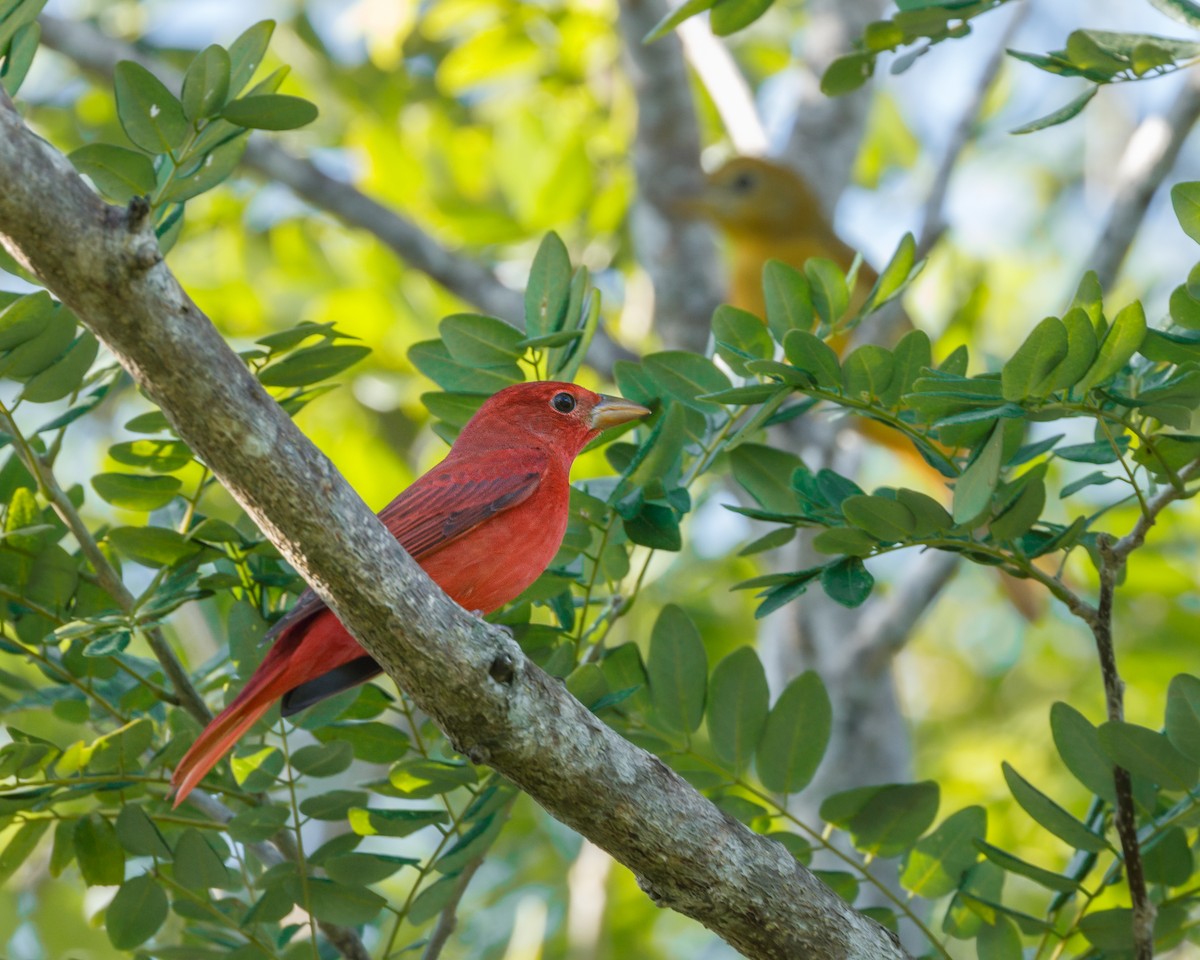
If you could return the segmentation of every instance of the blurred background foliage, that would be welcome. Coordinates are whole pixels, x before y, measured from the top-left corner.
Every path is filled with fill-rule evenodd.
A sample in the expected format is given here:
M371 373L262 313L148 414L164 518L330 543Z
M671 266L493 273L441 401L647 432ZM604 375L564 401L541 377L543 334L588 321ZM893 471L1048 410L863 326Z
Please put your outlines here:
M544 232L555 229L603 295L603 325L617 342L639 355L666 346L629 224L637 187L631 161L638 109L611 0L439 0L435 2L276 0L260 4L54 0L46 14L92 23L107 36L145 43L159 61L180 71L209 42L225 43L263 16L279 22L261 76L284 63L292 66L279 91L318 103L320 118L278 142L404 216L451 249L492 266L505 283L519 290ZM268 178L241 167L220 187L191 201L169 265L195 300L239 349L300 322L331 323L372 349L369 357L338 378L342 384L296 416L375 510L446 452L420 396L435 388L408 360L410 346L435 336L437 320L465 305L366 231L352 228ZM1073 122L1018 139L1008 133L1062 103L1067 80L1009 61L986 91L950 184L943 214L949 227L906 296L906 311L936 342L939 359L964 342L980 364L1010 355L1039 319L1065 310L1114 195L1139 158L1128 150L1189 82L1186 75L1103 90ZM1099 723L1104 694L1088 632L1053 603L1032 623L1017 615L988 571L965 566L928 611L897 662L898 697L913 740L917 776L941 783L943 813L980 802L989 810L989 841L1038 862L1064 855L1011 800L999 766L1005 759L1080 816L1088 797L1049 748L1049 705L1063 699ZM652 905L630 876L522 798L466 897L447 956L564 957L722 957L732 952L697 925ZM956 119L970 100L977 71L1013 13L1008 9L974 20L972 35L939 46L899 77L877 69L865 126L845 194L824 197L843 239L881 266L906 230L915 230ZM759 635L752 596L726 586L770 570L767 559L739 557L737 548L764 529L719 507L736 496L717 478L697 484L681 552L655 557L638 602L615 628L612 641L646 642L660 610L671 602L687 610L703 636L710 664ZM1118 633L1130 720L1158 728L1168 677L1195 667L1197 511L1184 506L1156 530L1119 591ZM111 888L84 889L73 869L51 877L49 839L10 878L0 901L0 951L11 960L89 960L122 956L95 926ZM783 0L750 27L722 41L749 85L771 146L782 152L809 72L801 55L828 9ZM110 84L43 46L20 92L29 122L65 152L92 142L124 143ZM1153 201L1109 300L1141 298L1153 323L1196 257L1161 195ZM1009 46L1047 52L1080 27L1178 33L1177 25L1143 3L1036 4ZM127 389L75 428L64 484L115 467L105 452L146 403ZM167 623L168 636L192 668L221 656L231 612L225 602L183 606ZM706 167L735 153L708 90L692 75ZM42 709L6 710L6 723L61 743L79 738L72 717ZM849 437L858 454L857 479L867 490L907 469L888 451ZM91 524L136 523L140 517L88 496L84 510ZM1200 177L1200 153L1189 143L1176 161L1172 181ZM884 589L901 575L906 559L890 556L871 565ZM580 458L577 479L612 473L599 451ZM236 510L213 489L206 512L236 518ZM153 574L131 563L124 572L135 594ZM1086 588L1095 574L1079 563L1067 575ZM605 375L585 366L579 381L599 388ZM35 680L33 668L5 661L12 675ZM17 277L0 275L4 288L26 291ZM1100 506L1108 487L1087 494ZM769 675L776 693L789 678Z

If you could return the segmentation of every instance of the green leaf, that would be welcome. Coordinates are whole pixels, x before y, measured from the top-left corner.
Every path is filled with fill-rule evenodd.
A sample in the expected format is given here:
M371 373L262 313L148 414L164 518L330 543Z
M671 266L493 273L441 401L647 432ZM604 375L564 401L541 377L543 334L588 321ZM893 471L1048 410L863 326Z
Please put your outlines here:
M1192 0L1148 0L1152 5L1166 15L1189 27L1200 29L1200 6Z
M783 340L785 354L789 363L811 375L818 386L827 390L839 390L842 384L842 372L837 353L821 339L808 331L796 329L787 331Z
M201 832L194 828L186 828L176 843L174 854L174 878L176 882L190 890L199 891L214 887L223 888L230 883L230 875L221 858Z
M68 158L79 172L88 176L103 193L118 203L126 203L136 195L149 195L156 187L156 173L151 159L141 152L109 144L94 143L83 146L69 154Z
M1082 111L1099 90L1099 86L1094 84L1087 88L1084 92L1060 108L1038 119L1013 129L1011 133L1017 135L1035 132L1049 127L1067 122Z
M1100 345L1096 358L1076 387L1077 391L1082 394L1095 387L1102 385L1122 370L1141 346L1146 336L1147 326L1144 312L1140 302L1134 301L1121 310L1114 319Z
M824 684L815 672L807 671L788 684L769 713L756 752L756 769L760 780L766 788L778 793L788 794L800 791L811 781L827 748L832 728L832 706Z
M122 884L105 912L105 928L112 946L120 950L131 950L145 942L158 931L166 920L169 906L166 894L152 876L144 874Z
M956 524L964 524L975 520L987 509L998 480L1004 440L1004 429L1000 422L992 429L989 439L981 446L973 459L954 484L953 519Z
M126 134L135 145L152 154L163 154L174 150L182 144L190 128L179 100L146 68L135 62L126 60L118 63L113 71L118 117Z
M23 823L11 834L7 844L0 853L0 885L4 884L32 853L51 823L50 819L32 819Z
M431 809L389 809L351 808L347 818L352 829L362 836L378 835L392 837L404 837L428 826L449 822L449 818L445 810Z
M220 112L220 117L240 127L277 131L294 129L307 125L316 119L319 111L315 104L300 97L270 93L259 95L250 95L230 102Z
M1020 934L1016 924L1007 917L998 914L993 922L982 926L976 939L978 960L1022 960L1023 954Z
M812 547L820 553L835 555L843 554L848 556L863 557L871 555L880 544L876 539L861 529L848 527L832 527L820 532L813 540Z
M652 629L649 653L646 666L652 706L655 716L668 730L689 734L697 729L703 717L707 682L707 657L702 639L688 615L678 605L668 604L663 608Z
M1165 720L1165 733L1171 744L1183 755L1194 761L1200 761L1200 678L1186 674L1179 674L1171 679L1168 690Z
M565 245L557 233L551 231L542 239L532 263L524 297L525 313L525 336L538 337L560 330L566 320L572 277L570 258Z
M336 738L350 743L356 759L372 763L391 763L405 755L410 747L409 737L393 725L377 721L369 721L358 723L342 723L328 725L317 731L317 735L321 740Z
M1196 242L1200 243L1200 182L1193 181L1174 184L1171 189L1171 199L1173 208L1180 225L1186 234Z
M911 330L903 336L894 349L892 355L894 367L891 380L886 390L879 397L888 407L895 407L899 405L901 397L912 390L915 383L925 369L932 366L932 346L927 334L920 330Z
M194 163L187 166L172 182L161 198L162 202L185 202L213 188L228 178L240 163L248 142L241 136L220 145Z
M115 830L118 841L129 853L139 856L151 856L168 861L173 855L162 834L141 806L132 803L123 806L115 822Z
M28 381L20 396L22 400L37 403L51 402L63 399L81 387L84 378L98 354L99 342L90 332L84 331L63 355Z
M1178 751L1164 734L1135 724L1118 721L1109 721L1098 727L1099 744L1111 761L1127 770L1132 774L1150 781L1167 790L1178 791L1190 790L1200 778L1200 767L1195 760L1190 759Z
M26 380L48 368L68 350L75 338L76 322L73 314L59 306L50 312L43 325L35 334L18 345L0 361L0 373L19 380Z
M643 367L666 394L688 406L703 412L713 410L713 404L709 401L697 399L703 395L729 389L731 385L727 377L708 358L686 351L663 351L646 356L643 361Z
M1008 872L1023 876L1049 889L1061 892L1073 892L1079 888L1079 882L1071 878L1037 866L985 842L978 838L975 842L977 847L990 861Z
M875 56L867 53L855 53L838 57L827 67L821 78L820 84L821 92L830 97L844 95L862 87L873 75L875 64Z
M912 513L914 520L914 527L910 535L915 539L921 539L944 531L953 526L953 518L937 500L925 494L902 487L897 492L897 500Z
M412 858L391 855L350 852L332 857L324 862L323 866L330 879L337 883L352 886L360 886L377 882L391 876L405 866L419 866L420 860Z
M867 570L859 557L845 557L824 568L821 575L822 586L829 597L841 605L851 608L859 607L869 596L874 586L874 578Z
M1172 886L1183 886L1192 876L1195 864L1186 831L1179 826L1170 826L1142 846L1143 865L1147 881Z
M790 480L793 471L803 465L799 457L790 452L759 444L743 443L730 452L730 464L734 478L762 507L768 510L788 513L798 509L798 501Z
M262 61L266 51L275 26L273 20L264 20L256 23L241 34L229 47L230 69L230 78L228 89L230 95L237 95L252 78Z
M305 798L299 805L300 812L304 815L320 821L345 821L353 809L362 807L368 800L368 795L365 791L353 790L333 790Z
M842 374L845 392L848 397L871 400L880 398L888 393L895 375L895 361L890 351L883 347L873 344L865 344L856 349L847 356L843 366Z
M194 57L186 72L182 85L181 100L185 115L190 122L211 116L223 106L229 91L231 75L231 61L229 53L218 45L212 44Z
M268 840L284 828L290 818L290 810L281 806L262 806L247 809L233 817L227 824L227 830L231 838L240 843L254 843Z
M775 0L718 0L711 8L710 25L714 34L723 37L731 35L751 24L770 8Z
M680 24L692 16L709 9L715 4L717 0L686 0L683 4L667 13L663 18L643 39L643 44L649 44L665 36Z
M343 772L349 768L354 758L353 747L345 740L334 740L327 743L310 745L294 751L289 758L292 767L306 776L317 778L332 776Z
M1106 474L1101 471L1095 471L1083 477L1064 486L1059 492L1059 499L1066 499L1085 487L1096 485L1104 485L1116 481L1117 477Z
M1067 333L1067 354L1049 376L1049 392L1071 388L1081 379L1093 363L1099 348L1094 325L1088 313L1081 308L1076 307L1068 311L1062 321Z
M77 861L86 886L118 885L124 881L125 856L113 826L98 813L92 812L79 819L73 837Z
M989 523L989 533L995 541L1004 541L1013 540L1023 535L1040 517L1045 504L1045 485L1041 476L1025 476L1019 482L1021 492Z
M418 370L446 391L489 395L524 379L521 369L512 361L499 366L480 368L453 358L445 343L439 339L415 343L408 349L408 358Z
M459 873L451 873L425 888L414 900L408 912L407 918L411 923L418 924L426 922L438 914L452 900L460 881Z
M782 343L788 331L795 329L810 331L813 327L815 316L809 284L803 273L787 263L772 259L766 262L763 269L763 284L767 325L775 340Z
M713 314L712 324L717 352L735 372L743 376L747 375L746 359L770 359L775 345L761 319L746 311L727 305L720 305Z
M623 528L627 536L632 543L657 549L675 552L682 548L682 541L678 518L672 508L659 504L647 503L642 506L636 516L623 520Z
M336 375L366 357L371 351L368 346L345 344L320 344L298 350L259 372L258 379L264 386L277 387L295 387L306 386Z
M141 527L125 526L109 530L108 541L122 553L141 564L154 568L170 565L183 558L198 552L202 548L174 530L166 527Z
M387 904L386 898L363 886L342 885L331 880L309 877L303 885L297 876L286 880L284 889L298 903L306 903L313 916L326 923L356 926L371 922Z
M849 292L845 275L835 262L826 258L814 257L807 260L804 265L804 273L809 283L813 307L824 326L831 327L845 313L849 304Z
M1067 768L1087 789L1111 803L1114 799L1113 770L1112 763L1100 744L1096 727L1074 708L1062 702L1057 702L1052 706L1050 716L1052 734L1057 750Z
M903 541L910 537L916 528L916 517L903 503L883 496L849 496L841 505L843 513L847 520L880 541L889 542Z
M747 767L754 754L768 716L769 693L764 668L755 650L750 647L741 647L721 660L714 669L709 685L706 719L711 743L718 758L730 765L730 769L739 773Z
M10 97L14 97L19 89L31 66L40 44L41 34L40 24L35 21L22 24L13 33L0 73L0 81ZM40 8L42 3L35 0L33 6ZM0 41L0 50L5 45Z
M1098 853L1110 849L1107 840L1098 835L1017 773L1007 762L1002 762L1002 769L1008 787L1021 808L1042 827L1075 849Z
M152 511L171 501L181 488L181 481L175 477L163 476L145 476L115 473L102 473L94 476L91 482L93 487L103 500L116 506L131 510Z
M939 787L933 780L910 784L896 784L858 788L831 795L822 802L819 813L824 820L849 831L856 848L864 852L885 857L896 855L908 849L932 823L936 815L939 802Z
M1002 369L1002 392L1005 399L1011 402L1019 402L1031 397L1036 398L1044 397L1053 389L1055 370L1068 356L1068 332L1063 322L1055 317L1047 317L1038 324Z
M35 338L45 330L52 314L61 309L44 290L17 299L6 305L0 313L0 351L8 351Z
M974 841L986 836L987 812L982 806L969 806L949 816L931 833L919 840L908 855L900 876L900 884L912 893L932 900L950 893L959 886L965 872L976 863L978 856Z
M169 473L181 469L192 461L192 451L184 442L174 439L150 439L146 438L117 444L109 447L109 455L115 460L124 465L138 467L158 473Z

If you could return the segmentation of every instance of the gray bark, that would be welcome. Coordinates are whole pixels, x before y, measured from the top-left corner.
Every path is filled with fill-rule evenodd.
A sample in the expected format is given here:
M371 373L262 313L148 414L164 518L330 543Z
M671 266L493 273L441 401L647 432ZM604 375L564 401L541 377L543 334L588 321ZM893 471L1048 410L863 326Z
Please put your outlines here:
M114 354L283 554L330 605L357 640L441 727L455 746L476 762L487 763L524 789L547 810L628 866L655 901L697 919L748 956L768 958L905 958L893 936L848 906L779 846L722 813L658 760L619 737L526 658L510 638L454 605L407 555L329 462L270 398L187 295L163 262L143 203L124 210L106 205L87 187L64 157L25 127L6 95L0 99L0 243L77 313Z

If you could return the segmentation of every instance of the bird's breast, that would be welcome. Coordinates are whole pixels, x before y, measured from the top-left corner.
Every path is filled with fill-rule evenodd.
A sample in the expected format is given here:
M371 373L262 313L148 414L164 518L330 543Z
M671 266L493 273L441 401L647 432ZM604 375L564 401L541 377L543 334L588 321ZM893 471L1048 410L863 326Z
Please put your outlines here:
M537 579L553 559L561 544L567 525L569 509L569 484L565 476L547 476L528 499L482 523L441 549L421 560L421 566L462 608L489 613L515 598Z

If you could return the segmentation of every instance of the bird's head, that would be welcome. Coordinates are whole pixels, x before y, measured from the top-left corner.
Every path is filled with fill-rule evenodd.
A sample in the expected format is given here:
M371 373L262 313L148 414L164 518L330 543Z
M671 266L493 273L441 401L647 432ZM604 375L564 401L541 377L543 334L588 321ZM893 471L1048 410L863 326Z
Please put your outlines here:
M485 401L463 429L455 443L456 450L464 445L472 449L518 445L529 442L547 446L573 459L590 440L606 429L648 415L651 410L622 398L598 394L573 383L546 381L518 384L504 388Z
M814 232L814 226L825 222L825 217L815 194L799 175L783 165L759 158L742 156L733 158L708 175L703 189L699 194L679 199L678 208L683 212L708 218L733 235L749 235L761 238L798 236Z

